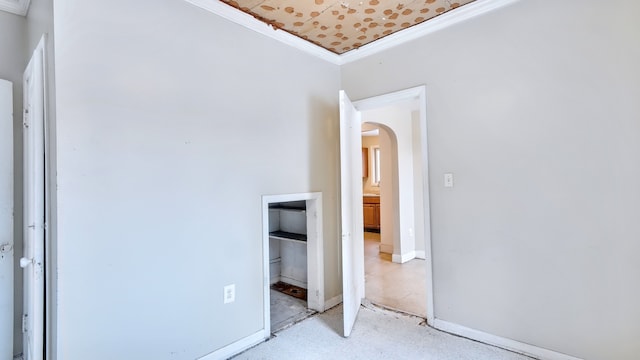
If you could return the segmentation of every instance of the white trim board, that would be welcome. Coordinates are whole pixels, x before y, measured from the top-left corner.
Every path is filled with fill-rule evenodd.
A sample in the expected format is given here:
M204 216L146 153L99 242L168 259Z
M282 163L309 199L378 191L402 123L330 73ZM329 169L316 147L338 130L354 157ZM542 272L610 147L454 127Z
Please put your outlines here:
M325 310L331 309L332 308L342 303L342 295L338 295L325 301Z
M347 64L361 59L445 28L520 0L477 0L433 18L422 23L394 33L356 49L347 52L341 55L336 54L282 30L277 30L250 15L232 7L218 0L184 0L194 5L254 31L296 48L302 51L337 65Z
M17 15L26 16L30 4L30 0L0 0L0 10L12 13Z
M237 9L218 0L184 0L196 6L213 13L242 26L261 34L296 48L314 56L335 64L340 64L340 56L321 47L304 40L285 31L277 30L276 32L270 25L258 20L252 16Z
M403 264L407 262L416 258L416 252L414 251L410 251L410 252L403 254L393 254L392 257L392 262L396 263Z
M434 319L433 327L439 330L498 347L529 356L544 360L584 360L579 358L539 347L510 339L491 334L439 319Z
M196 360L209 360L226 359L237 354L258 344L266 340L262 330L246 337L226 346L206 355L199 358Z

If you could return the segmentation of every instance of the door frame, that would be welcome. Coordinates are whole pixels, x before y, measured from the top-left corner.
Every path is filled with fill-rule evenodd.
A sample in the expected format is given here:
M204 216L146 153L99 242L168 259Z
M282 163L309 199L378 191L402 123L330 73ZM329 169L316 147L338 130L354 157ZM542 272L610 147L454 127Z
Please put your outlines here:
M410 100L417 100L419 105L418 109L419 115L419 123L421 154L422 187L424 212L423 213L425 254L427 303L426 314L426 320L429 325L433 326L435 318L434 309L433 276L433 267L431 233L429 183L428 158L427 126L426 103L426 85L422 85L416 87L358 100L353 102L356 109L361 112L390 106Z
M307 308L323 313L325 309L324 274L324 259L322 201L322 192L311 192L309 193L300 193L262 196L262 234L263 272L263 311L264 315L263 324L263 338L268 340L271 336L270 286L269 235L269 204L274 203L297 201L306 201L307 241Z

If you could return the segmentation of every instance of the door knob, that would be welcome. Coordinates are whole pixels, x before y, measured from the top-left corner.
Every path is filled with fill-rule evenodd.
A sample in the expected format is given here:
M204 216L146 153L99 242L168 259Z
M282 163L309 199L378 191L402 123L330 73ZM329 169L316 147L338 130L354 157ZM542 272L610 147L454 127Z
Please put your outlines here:
M34 263L34 261L32 258L30 259L23 257L21 257L19 263L21 268L25 268L30 265Z

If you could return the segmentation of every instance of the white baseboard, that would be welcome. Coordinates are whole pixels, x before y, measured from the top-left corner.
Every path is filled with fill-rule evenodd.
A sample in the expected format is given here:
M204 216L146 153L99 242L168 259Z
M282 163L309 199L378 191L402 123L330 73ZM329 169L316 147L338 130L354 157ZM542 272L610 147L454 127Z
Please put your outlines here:
M379 251L383 253L390 254L394 253L393 252L393 245L385 244L380 244L379 247Z
M393 254L392 257L392 262L397 263L405 263L415 258L416 256L415 250L401 255L397 254Z
M426 252L423 250L419 251L415 251L415 258L420 259L426 259Z
M462 326L435 318L433 326L437 329L484 343L492 345L518 353L534 357L543 360L584 360L579 358L517 341Z
M267 332L267 337L265 337L265 332L262 330L259 331L213 352L198 358L198 360L211 360L226 359L241 352L262 342L266 340L270 336L270 332Z
M337 296L325 301L325 307L324 305L325 310L332 308L342 303L342 295L339 295Z
M300 287L304 289L307 289L307 283L285 276L281 275L280 277L280 281L281 281L288 284L293 285Z

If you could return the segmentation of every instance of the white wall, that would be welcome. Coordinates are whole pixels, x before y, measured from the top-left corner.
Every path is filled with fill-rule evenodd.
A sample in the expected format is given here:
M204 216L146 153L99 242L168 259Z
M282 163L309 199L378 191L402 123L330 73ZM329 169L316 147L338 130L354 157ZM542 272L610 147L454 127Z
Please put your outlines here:
M635 359L640 351L640 306L640 262L636 259L640 251L640 192L637 183L640 173L640 41L639 2L630 1L573 0L560 2L522 1L363 60L342 67L342 82L351 98L358 99L427 83L427 106L436 317L460 325L586 359ZM441 185L444 172L454 172L455 187L447 190Z
M380 199L380 237L381 241L380 248L380 252L391 254L399 250L398 244L400 241L400 231L398 211L399 204L398 189L397 164L397 140L391 130L386 127L380 131L380 146L381 150L380 157L381 174Z
M22 101L22 75L26 66L25 43L26 18L20 16L0 11L0 53L2 57L0 64L0 79L5 79L13 82L13 101L14 109L13 125L14 133L13 137L14 155L13 167L14 189L14 286L14 354L22 353L21 324L22 302L22 272L17 260L22 256L22 207L21 203L22 189Z
M425 219L424 182L423 170L422 139L420 130L421 126L420 111L412 111L411 116L412 126L413 162L413 177L414 195L413 199L414 205L414 238L416 257L424 260L426 256L425 251L425 228L428 228L429 219Z
M180 0L103 1L57 0L55 4L58 177L58 359L195 359L256 332L263 327L261 195L323 191L326 298L340 294L337 218L338 146L337 93L339 86L339 68L252 32ZM223 305L223 285L236 284L236 303Z

